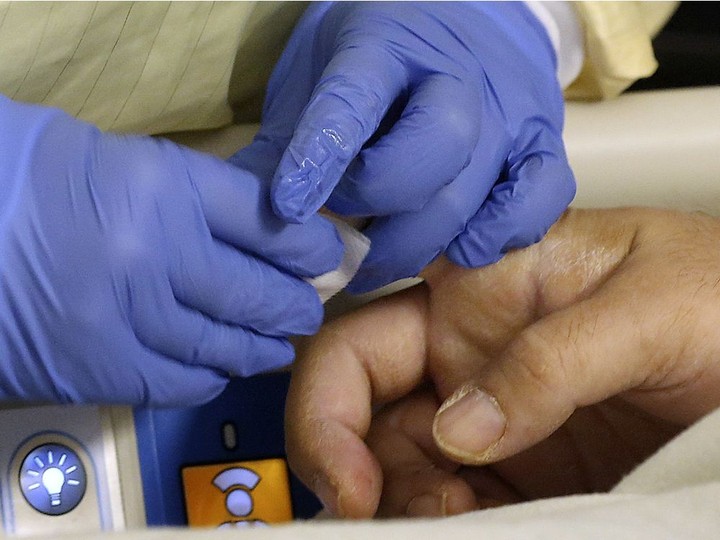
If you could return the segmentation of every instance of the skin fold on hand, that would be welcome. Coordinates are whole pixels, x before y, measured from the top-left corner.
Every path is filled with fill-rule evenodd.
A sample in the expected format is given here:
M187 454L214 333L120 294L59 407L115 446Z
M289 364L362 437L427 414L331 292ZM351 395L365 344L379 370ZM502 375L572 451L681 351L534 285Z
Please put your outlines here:
M440 259L426 269L422 285L378 300L326 325L318 335L305 343L295 365L286 412L287 448L291 467L334 515L346 517L448 515L490 506L565 494L605 491L675 434L720 404L720 339L716 330L720 321L720 254L717 249L720 222L706 215L634 208L628 209L567 211L539 244L511 253L494 265L469 271ZM500 410L499 421L488 414Z

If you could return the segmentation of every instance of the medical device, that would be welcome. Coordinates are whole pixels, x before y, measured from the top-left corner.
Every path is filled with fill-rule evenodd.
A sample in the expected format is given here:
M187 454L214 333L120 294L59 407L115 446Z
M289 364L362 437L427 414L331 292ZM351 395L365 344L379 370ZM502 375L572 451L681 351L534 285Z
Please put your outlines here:
M203 406L182 408L139 408L76 406L37 406L0 409L0 431L3 435L0 450L0 498L2 502L2 524L6 534L21 535L110 530L160 525L220 527L264 526L312 516L321 508L318 500L290 473L285 459L283 425L284 402L290 377L286 372L232 380L222 395Z

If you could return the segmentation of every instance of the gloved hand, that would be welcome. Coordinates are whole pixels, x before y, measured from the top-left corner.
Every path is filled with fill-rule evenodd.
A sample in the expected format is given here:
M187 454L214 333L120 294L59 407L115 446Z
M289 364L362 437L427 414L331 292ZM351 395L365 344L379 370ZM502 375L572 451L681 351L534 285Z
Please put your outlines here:
M289 222L304 222L324 203L338 214L376 217L364 232L373 246L350 290L360 293L403 277L413 276L444 250L455 263L472 268L496 261L508 250L538 241L574 197L574 180L562 145L563 99L556 77L555 54L542 26L522 3L419 2L379 3L336 2L312 5L296 28L270 80L258 143L242 153L246 156L263 151L276 167L271 194L275 212Z
M322 320L322 307L314 289L295 275L314 276L333 269L340 261L343 249L332 224L317 216L303 225L286 225L271 212L268 189L251 176L222 161L160 139L106 134L55 109L19 104L0 96L0 399L25 399L67 402L112 402L171 405L200 403L215 397L223 388L230 374L247 375L288 364L294 356L287 335L315 333Z

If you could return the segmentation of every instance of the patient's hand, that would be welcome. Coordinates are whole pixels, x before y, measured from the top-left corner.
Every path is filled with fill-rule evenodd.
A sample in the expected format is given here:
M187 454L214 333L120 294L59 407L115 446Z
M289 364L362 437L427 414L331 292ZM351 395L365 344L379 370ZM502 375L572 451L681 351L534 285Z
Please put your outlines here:
M328 325L308 345L295 366L287 410L288 455L293 468L335 514L345 516L453 514L488 505L569 493L603 490L612 486L620 477L680 429L720 405L720 333L720 222L710 217L663 211L629 209L567 212L540 244L510 254L493 266L469 271L439 260L426 271L426 284L377 301ZM379 404L386 404L377 415L372 414Z

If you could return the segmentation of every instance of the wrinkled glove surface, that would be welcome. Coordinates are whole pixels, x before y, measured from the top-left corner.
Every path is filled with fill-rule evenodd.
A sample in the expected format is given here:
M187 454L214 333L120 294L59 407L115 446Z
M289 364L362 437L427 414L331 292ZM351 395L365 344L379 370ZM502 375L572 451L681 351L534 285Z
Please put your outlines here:
M314 288L297 276L316 276L332 269L341 261L342 245L332 224L316 216L303 225L287 225L272 213L267 185L228 163L163 140L106 134L55 109L16 103L0 95L0 399L188 405L210 400L224 388L229 375L248 375L287 364L295 356L286 336L315 332L322 320L322 307Z
M555 55L544 29L522 3L460 2L313 3L296 28L270 80L261 129L254 143L232 159L272 177L272 196L274 211L288 222L305 222L323 203L339 214L375 217L364 232L372 242L371 251L349 289L364 292L397 279L414 275L443 251L457 264L475 268L498 260L508 250L537 242L571 201L576 188L561 139L564 105L556 74Z

